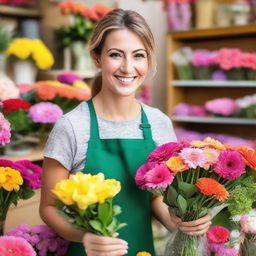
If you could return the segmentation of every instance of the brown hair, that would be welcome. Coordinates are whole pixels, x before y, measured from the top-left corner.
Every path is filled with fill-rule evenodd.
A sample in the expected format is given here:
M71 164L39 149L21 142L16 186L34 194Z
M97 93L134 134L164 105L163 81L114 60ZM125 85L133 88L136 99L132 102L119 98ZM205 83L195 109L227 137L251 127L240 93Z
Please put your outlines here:
M154 75L156 69L155 54L155 47L153 35L148 25L143 17L135 11L119 9L119 8L110 12L102 19L98 23L95 27L92 34L89 44L89 48L90 52L95 54L96 56L100 56L105 41L108 34L113 31L127 28L128 29L138 35L144 44L148 54L149 66L152 70ZM95 77L92 83L92 94L93 98L101 89L102 83L102 77L100 71Z

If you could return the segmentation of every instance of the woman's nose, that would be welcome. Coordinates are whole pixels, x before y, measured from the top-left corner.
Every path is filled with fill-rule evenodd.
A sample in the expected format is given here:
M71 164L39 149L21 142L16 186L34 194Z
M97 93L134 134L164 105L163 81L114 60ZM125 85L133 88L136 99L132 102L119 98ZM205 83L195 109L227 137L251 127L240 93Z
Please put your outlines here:
M127 58L123 59L123 60L121 64L120 70L124 73L128 73L127 74L132 72L133 70L133 62L130 58Z

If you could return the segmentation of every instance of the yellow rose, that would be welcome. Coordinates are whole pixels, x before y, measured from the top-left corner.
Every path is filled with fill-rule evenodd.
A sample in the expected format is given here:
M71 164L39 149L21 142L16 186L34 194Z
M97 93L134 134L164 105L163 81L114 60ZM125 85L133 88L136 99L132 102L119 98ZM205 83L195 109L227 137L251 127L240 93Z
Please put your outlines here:
M17 191L20 189L20 185L24 184L23 183L23 179L19 171L16 170L9 167L0 167L0 174L1 172L0 181L0 187L3 187L5 190L10 191L14 190Z
M73 204L74 202L72 196L74 192L75 188L76 185L74 181L70 180L62 180L57 183L52 191L64 204L69 205Z

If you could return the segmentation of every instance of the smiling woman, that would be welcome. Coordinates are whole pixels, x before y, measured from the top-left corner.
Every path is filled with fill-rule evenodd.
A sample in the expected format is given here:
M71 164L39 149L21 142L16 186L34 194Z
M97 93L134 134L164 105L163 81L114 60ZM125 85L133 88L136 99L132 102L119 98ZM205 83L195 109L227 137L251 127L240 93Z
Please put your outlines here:
M142 16L135 12L119 9L115 9L102 18L94 29L89 45L90 53L96 66L101 69L93 84L93 96L91 100L82 103L57 122L49 137L44 155L43 178L40 211L43 220L65 239L72 241L67 255L86 256L97 256L101 255L118 256L127 254L133 256L142 251L155 255L154 251L151 222L152 212L170 231L176 227L176 218L171 217L161 197L153 197L146 191L142 191L135 185L135 173L139 166L144 162L151 151L157 146L176 139L170 119L158 109L148 106L136 100L135 94L149 72L154 73L155 69L154 40L150 29ZM121 192L113 199L113 203L119 205L122 209L122 214L118 215L119 221L129 224L113 237L101 236L87 232L83 232L72 227L66 219L59 215L55 205L55 198L51 191L56 183L69 177L70 173L81 171L95 175L100 172L104 173L106 178L119 180L121 184ZM209 222L197 228L202 233ZM189 231L193 231L193 224L188 223ZM201 224L203 221L197 220L196 225Z

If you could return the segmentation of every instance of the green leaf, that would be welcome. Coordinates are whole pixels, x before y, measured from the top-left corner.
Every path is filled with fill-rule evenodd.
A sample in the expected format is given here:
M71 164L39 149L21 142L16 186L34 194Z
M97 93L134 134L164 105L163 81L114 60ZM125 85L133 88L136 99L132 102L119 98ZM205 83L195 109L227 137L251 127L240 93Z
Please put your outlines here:
M33 188L27 187L22 187L20 191L19 190L19 194L20 198L25 200L30 198L36 193L31 189Z
M178 187L181 192L181 193L186 199L190 198L195 194L193 193L197 192L197 189L195 185L184 182L178 182Z
M121 223L117 225L115 231L116 231L128 225L127 223Z
M177 198L178 194L175 189L171 186L169 186L167 190L167 193L165 193L164 198L163 202L164 200L164 204L165 203L169 206L174 206Z
M183 196L179 195L178 196L177 201L177 205L182 215L184 215L186 212L187 206L187 202Z
M116 205L114 205L113 208L113 216L115 216L119 215L122 211L120 206Z
M17 133L15 132L29 131L31 126L31 122L27 114L27 111L23 110L19 110L6 114L5 116L8 120L10 123L12 132Z
M113 218L112 222L107 226L107 230L112 234L115 232L118 225L117 219L115 218Z
M98 205L98 217L101 222L102 222L104 227L108 224L109 224L112 219L113 215L112 206L111 208L111 203L109 201L105 201L105 202Z
M103 226L101 222L97 220L90 220L89 223L91 227L95 230L101 232L99 233L103 233Z

